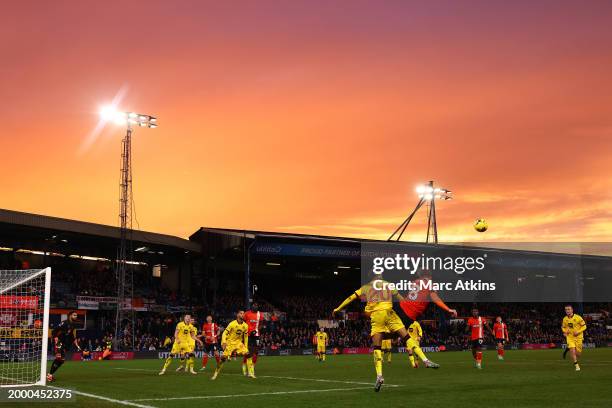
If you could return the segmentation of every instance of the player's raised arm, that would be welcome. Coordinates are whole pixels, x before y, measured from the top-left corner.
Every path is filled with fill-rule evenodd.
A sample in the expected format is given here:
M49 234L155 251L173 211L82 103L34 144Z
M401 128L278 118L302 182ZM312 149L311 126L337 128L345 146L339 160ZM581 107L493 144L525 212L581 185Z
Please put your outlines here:
M332 314L336 314L342 310L356 299L361 295L361 289L359 289L356 291L344 300L338 307L333 310Z
M440 308L451 315L453 317L457 317L457 311L448 307L435 291L430 292L430 298L434 304L435 304Z

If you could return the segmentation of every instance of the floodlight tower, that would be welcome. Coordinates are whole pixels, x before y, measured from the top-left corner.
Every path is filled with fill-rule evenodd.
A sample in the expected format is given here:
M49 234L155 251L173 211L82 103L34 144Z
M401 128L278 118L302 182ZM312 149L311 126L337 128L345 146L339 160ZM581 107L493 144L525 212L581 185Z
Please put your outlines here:
M111 107L106 107L101 110L101 115L103 119L126 127L126 133L122 141L120 176L120 211L119 215L120 231L120 245L118 249L115 272L117 283L117 304L115 326L115 332L116 348L120 339L125 337L122 332L122 324L127 321L130 328L128 334L131 346L134 346L134 322L133 297L134 293L133 278L132 223L133 208L131 154L131 140L134 127L157 128L157 118L152 116L133 112L120 112Z
M419 185L416 189L419 201L414 209L402 223L398 227L388 239L388 241L400 241L403 234L413 217L424 204L428 204L428 220L426 242L427 243L431 242L437 244L438 242L438 237L436 216L435 201L438 200L449 200L453 198L450 190L434 187L434 181L430 181L423 185Z

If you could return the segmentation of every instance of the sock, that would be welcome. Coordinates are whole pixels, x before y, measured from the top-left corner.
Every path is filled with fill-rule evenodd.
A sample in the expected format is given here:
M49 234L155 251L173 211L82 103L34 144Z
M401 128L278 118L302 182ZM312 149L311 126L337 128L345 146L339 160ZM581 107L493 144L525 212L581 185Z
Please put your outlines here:
M425 355L420 347L415 347L413 350L416 355L424 362L428 361L427 357Z
M217 355L215 355L215 359L218 366L220 363L220 357Z
M208 355L206 354L205 353L202 359L202 366L205 367L206 367L208 360Z
M414 355L409 355L409 359L410 363L413 368L415 367L415 359Z
M254 365L253 360L252 358L248 358L247 361L246 366L247 364L248 373L249 375L254 376L255 372L254 369Z
M64 362L63 360L59 359L55 359L52 364L50 371L50 374L54 374Z
M476 353L476 359L477 363L481 363L482 361L482 352L480 351Z
M373 354L376 372L377 376L382 376L382 351L379 349L374 349Z
M194 357L192 356L191 355L187 361L187 368L190 370L192 370L194 366Z
M255 365L257 362L258 354L254 354L252 357L253 364Z
M247 364L247 357L245 356L244 355L242 363L243 365Z
M247 363L243 363L242 366L242 370L243 374L247 375L248 371Z
M499 351L501 352L501 356L504 356L505 352L505 351L503 348Z
M182 367L185 363L185 358L181 358L179 363L179 367Z
M385 351L385 354L384 352L387 362L391 362L391 354L393 354L389 351Z
M163 366L163 370L165 371L171 363L172 361L172 357L170 356L168 357L167 357L165 361Z
M321 354L322 361L325 361L326 359L326 354L327 353L323 352Z
M225 362L226 361L222 358L220 358L217 362L217 366L216 370L219 371L221 371L222 368Z

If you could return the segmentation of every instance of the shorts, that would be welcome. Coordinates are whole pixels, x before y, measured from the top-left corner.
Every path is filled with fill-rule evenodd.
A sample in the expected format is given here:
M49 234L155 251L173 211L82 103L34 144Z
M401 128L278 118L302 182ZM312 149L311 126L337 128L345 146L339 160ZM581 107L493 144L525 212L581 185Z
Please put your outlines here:
M228 343L224 351L224 356L230 357L231 356L235 353L237 355L241 356L249 354L249 351L247 345L246 346L243 342L240 342L236 343Z
M400 330L405 328L405 327L402 321L395 312L395 311L391 309L381 310L375 311L370 314L371 326L371 336L380 333L394 333Z
M320 353L325 353L326 349L325 343L321 345L317 344L317 352Z
M574 348L577 352L581 353L583 349L583 340L584 339L571 336L567 336L566 340L567 342L567 348Z
M484 343L484 339L482 338L478 338L480 339L475 339L471 340L471 344L472 348L481 348Z
M249 348L254 347L259 347L260 341L260 336L253 335L249 335L248 337L247 346L248 344Z
M176 342L174 342L171 350L170 354L177 355L181 355L183 354L190 353L194 350L191 347L190 343L182 342L179 344Z
M59 345L54 345L54 352L55 358L57 358L63 360L65 359L66 353L69 350L64 345L60 343Z
M415 348L420 347L420 343L416 340L411 337L412 338L409 338L406 345L407 349L411 350Z
M209 355L211 356L215 354L218 350L218 348L219 348L217 343L204 343L204 352Z
M384 350L391 350L392 348L391 340L389 339L385 340L382 340L381 345L381 349Z
M506 340L505 338L497 338L495 339L496 343L501 343L502 345L505 344Z

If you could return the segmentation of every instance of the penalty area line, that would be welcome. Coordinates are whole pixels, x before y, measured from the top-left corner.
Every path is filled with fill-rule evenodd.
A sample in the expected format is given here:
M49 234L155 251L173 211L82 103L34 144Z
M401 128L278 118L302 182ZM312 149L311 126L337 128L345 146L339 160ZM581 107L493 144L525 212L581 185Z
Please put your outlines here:
M156 401L190 400L203 399L215 399L226 398L247 397L264 396L285 395L296 394L315 393L334 392L347 391L371 389L374 387L370 386L366 387L362 386L360 387L324 389L302 390L254 393L237 394L201 396L170 397L160 398L150 398L129 400L133 402Z

